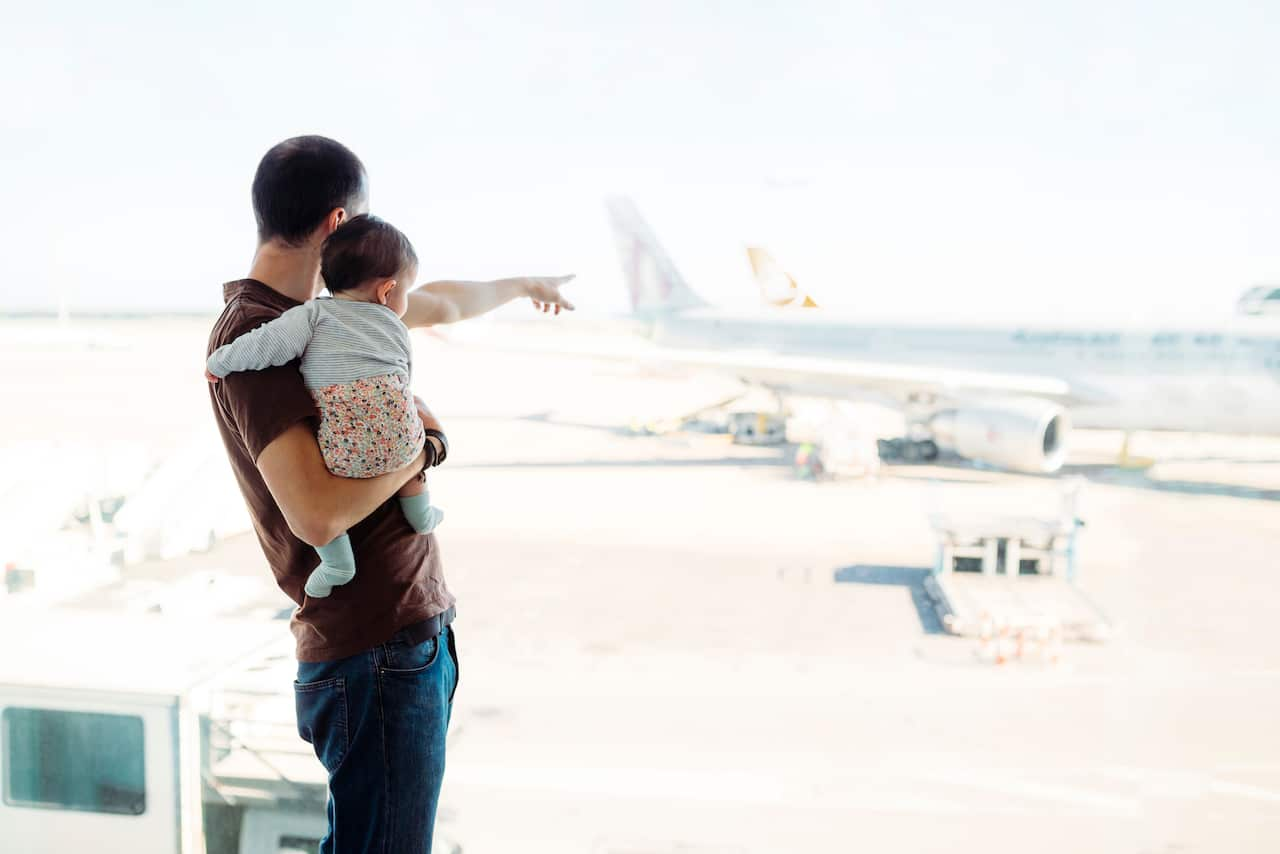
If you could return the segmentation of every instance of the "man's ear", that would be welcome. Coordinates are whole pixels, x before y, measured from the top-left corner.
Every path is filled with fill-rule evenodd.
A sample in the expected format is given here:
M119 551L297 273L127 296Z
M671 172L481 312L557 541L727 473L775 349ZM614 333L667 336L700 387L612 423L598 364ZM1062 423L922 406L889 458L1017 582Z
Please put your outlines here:
M378 302L384 306L388 304L389 295L394 289L397 283L395 279L383 279L376 284L374 293Z
M324 223L324 238L335 231L335 230L349 219L348 214L345 208L339 207L333 209L327 216Z

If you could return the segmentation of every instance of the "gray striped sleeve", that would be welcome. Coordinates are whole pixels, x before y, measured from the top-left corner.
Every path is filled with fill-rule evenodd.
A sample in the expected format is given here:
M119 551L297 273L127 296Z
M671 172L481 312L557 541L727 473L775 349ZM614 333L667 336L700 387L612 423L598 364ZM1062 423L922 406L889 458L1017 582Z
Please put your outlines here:
M285 364L302 355L311 340L317 316L314 303L310 301L286 311L276 318L242 335L234 341L215 350L208 358L207 366L210 373L221 378L233 372L264 369Z

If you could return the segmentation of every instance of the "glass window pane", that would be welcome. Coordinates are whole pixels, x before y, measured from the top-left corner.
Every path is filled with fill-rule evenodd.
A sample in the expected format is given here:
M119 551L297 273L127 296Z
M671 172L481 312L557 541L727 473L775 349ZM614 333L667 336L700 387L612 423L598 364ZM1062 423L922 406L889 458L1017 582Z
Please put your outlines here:
M4 798L8 805L69 809L140 816L145 810L145 774L143 724L141 717L27 708L5 708L3 714L4 756L5 763Z

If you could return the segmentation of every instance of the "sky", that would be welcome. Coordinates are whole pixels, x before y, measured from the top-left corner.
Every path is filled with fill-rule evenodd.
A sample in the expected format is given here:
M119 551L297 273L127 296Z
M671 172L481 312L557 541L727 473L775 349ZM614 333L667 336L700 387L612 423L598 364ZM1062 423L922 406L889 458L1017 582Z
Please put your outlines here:
M0 158L7 205L0 212L0 311L53 309L61 298L75 311L218 310L221 282L244 275L255 247L248 188L258 159L275 141L301 133L326 133L354 148L370 171L373 210L407 231L423 259L423 280L577 272L574 294L586 311L621 311L626 301L601 203L606 194L631 194L690 283L713 303L745 308L759 302L742 249L750 241L765 244L825 307L879 315L927 310L933 315L1131 318L1148 313L1197 317L1225 313L1246 286L1280 280L1280 53L1280 3L761 2L329 3L122 3L27 3L7 10L0 49Z

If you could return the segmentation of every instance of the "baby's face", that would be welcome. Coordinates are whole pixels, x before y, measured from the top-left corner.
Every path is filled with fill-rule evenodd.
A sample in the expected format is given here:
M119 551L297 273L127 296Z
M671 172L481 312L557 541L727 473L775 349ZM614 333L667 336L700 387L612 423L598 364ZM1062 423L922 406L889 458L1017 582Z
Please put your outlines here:
M407 310L408 304L407 298L409 293L413 288L417 275L416 266L410 266L401 270L396 276L396 284L388 296L386 305L399 316L403 317Z

